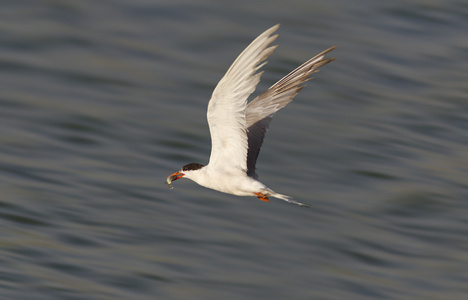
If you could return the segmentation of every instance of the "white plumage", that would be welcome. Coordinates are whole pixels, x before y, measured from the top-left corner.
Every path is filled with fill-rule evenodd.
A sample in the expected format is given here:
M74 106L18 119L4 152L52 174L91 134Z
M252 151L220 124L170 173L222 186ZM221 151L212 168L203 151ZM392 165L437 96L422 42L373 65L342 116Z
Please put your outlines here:
M331 62L334 58L325 59L324 55L336 47L331 47L306 62L284 77L262 94L247 103L248 98L254 91L260 80L262 73L257 71L266 63L266 58L271 55L277 46L270 46L279 35L272 35L280 26L275 25L256 38L237 58L220 81L214 90L208 105L207 117L211 134L212 146L209 164L205 166L195 163L188 164L179 171L167 177L167 182L171 188L171 182L182 177L188 178L205 187L223 192L240 196L256 196L261 200L269 202L268 197L274 197L303 206L307 205L293 200L288 196L276 193L257 180L255 165L262 143L270 122L275 112L287 105L303 87L303 83L310 79L311 74L318 71L317 68Z

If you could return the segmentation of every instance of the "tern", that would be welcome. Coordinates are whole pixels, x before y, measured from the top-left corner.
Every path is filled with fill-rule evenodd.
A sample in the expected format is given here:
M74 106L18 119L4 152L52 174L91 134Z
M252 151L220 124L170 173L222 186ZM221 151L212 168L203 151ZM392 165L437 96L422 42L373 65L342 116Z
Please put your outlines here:
M272 27L261 34L240 54L217 85L208 104L207 115L212 145L210 159L208 164L191 163L166 178L167 185L172 189L171 182L184 177L192 180L202 186L222 192L239 196L254 196L263 201L270 202L269 197L277 198L287 202L305 207L310 206L293 200L288 196L277 193L259 181L256 172L256 163L264 138L274 114L279 110L289 104L302 88L304 83L312 78L311 74L317 72L318 68L334 60L334 58L324 58L326 54L337 47L333 46L310 59L277 82L267 90L248 103L248 98L254 91L263 72L258 71L266 62L267 57L273 53L278 45L270 45L277 39L278 35L273 33L279 28L279 24Z

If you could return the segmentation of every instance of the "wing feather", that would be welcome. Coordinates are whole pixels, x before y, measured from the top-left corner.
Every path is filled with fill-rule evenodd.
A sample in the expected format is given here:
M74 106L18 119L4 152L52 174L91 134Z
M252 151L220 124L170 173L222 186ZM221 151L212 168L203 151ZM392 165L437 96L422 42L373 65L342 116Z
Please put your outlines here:
M273 116L277 111L289 104L304 86L302 84L311 79L310 75L319 71L318 68L334 60L334 58L325 59L323 56L337 47L331 47L310 59L277 82L266 91L257 97L249 103L246 108L246 123L248 130L248 135L247 174L252 177L257 178L255 171L255 165L266 133Z
M263 72L256 72L266 63L265 59L272 53L277 46L269 46L277 37L277 35L272 35L279 27L279 25L275 25L257 37L237 58L220 81L214 90L208 105L207 117L211 135L212 147L209 165L218 169L229 169L229 171L237 170L245 173L247 170L247 149L248 145L247 136L247 125L245 113L247 105L247 98L255 89Z

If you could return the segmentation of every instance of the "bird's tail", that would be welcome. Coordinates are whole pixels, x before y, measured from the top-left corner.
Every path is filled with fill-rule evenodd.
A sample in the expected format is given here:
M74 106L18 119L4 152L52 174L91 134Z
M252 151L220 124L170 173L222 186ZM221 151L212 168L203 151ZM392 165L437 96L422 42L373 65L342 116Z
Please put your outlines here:
M277 198L285 201L289 203L298 205L304 207L310 207L309 205L299 202L292 200L290 196L285 195L277 193L273 191L270 191L269 194L269 196Z

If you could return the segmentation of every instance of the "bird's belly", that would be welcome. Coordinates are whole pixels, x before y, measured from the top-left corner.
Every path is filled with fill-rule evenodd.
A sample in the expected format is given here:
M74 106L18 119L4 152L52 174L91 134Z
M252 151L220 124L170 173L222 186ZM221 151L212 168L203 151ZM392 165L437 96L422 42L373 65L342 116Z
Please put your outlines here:
M221 178L218 178L218 180L211 180L200 184L208 188L216 190L222 192L239 196L253 196L254 192L258 192L266 188L266 186L254 179L247 176L233 176L225 175Z

